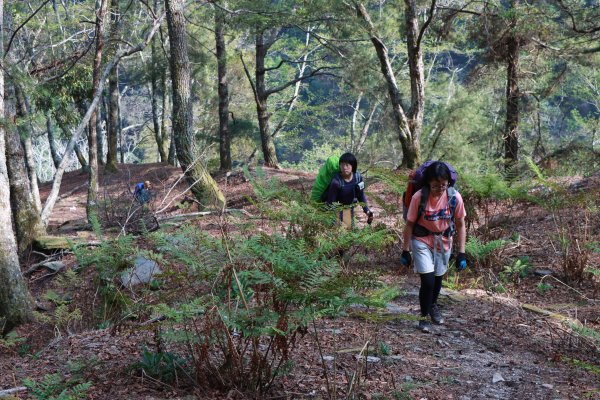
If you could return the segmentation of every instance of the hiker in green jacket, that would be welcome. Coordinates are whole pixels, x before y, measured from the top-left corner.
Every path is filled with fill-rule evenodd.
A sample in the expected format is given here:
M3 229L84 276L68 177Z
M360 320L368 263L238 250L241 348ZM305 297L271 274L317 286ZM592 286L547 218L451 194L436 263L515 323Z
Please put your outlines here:
M352 153L345 153L340 157L339 164L340 172L334 176L330 183L326 193L326 203L331 206L337 203L346 206L352 206L341 211L339 217L344 226L351 227L354 217L354 208L352 205L359 203L363 204L362 208L367 217L367 223L371 224L373 220L373 212L369 209L366 197L364 191L364 182L361 175L357 170L357 159Z

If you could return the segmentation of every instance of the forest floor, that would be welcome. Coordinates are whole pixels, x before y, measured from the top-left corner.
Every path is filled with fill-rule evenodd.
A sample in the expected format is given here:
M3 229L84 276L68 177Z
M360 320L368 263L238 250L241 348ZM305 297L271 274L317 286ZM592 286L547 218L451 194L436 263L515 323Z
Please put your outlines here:
M439 300L447 323L437 326L428 334L417 331L414 317L418 314L418 276L399 265L399 244L382 253L365 251L367 262L349 263L348 268L377 270L380 280L399 287L402 294L391 302L378 318L364 318L365 313L376 312L358 308L344 317L319 320L298 342L292 357L296 366L289 375L281 378L265 398L344 399L351 391L355 399L568 399L600 398L600 283L591 279L578 283L566 283L552 234L556 231L555 218L537 206L521 204L507 208L505 203L488 208L473 229L485 229L489 238L506 237L518 232L519 240L504 250L497 264L472 266L462 274L450 276ZM140 360L143 348L157 345L153 329L95 329L72 326L63 329L42 319L17 329L21 342L11 346L6 340L0 343L0 391L22 387L25 377L40 382L57 373L65 380L77 376L80 382L91 382L86 399L241 399L249 397L237 391L222 392L183 385L166 385L135 372L130 366ZM177 180L181 173L180 169L159 164L123 165L119 173L101 175L101 198L130 198L135 183L146 180L153 181L155 195L152 208L159 211L158 220L197 211L190 195L179 195L186 186ZM64 196L56 205L50 223L52 233L81 239L81 234L64 228L85 217L86 174L76 171L66 174L61 191ZM52 254L53 259L61 259L67 267L57 275L41 269L27 275L41 315L53 313L43 295L65 271L77 266L74 255L66 251ZM241 173L215 176L227 198L229 208L242 209L250 216L257 212L248 199L253 189ZM315 175L294 171L265 169L266 173L296 190L309 191ZM498 277L504 266L502 260L528 255L533 270L525 276L501 282ZM387 216L377 204L373 204L377 222L401 230L398 214ZM220 235L219 216L199 216L197 222L205 231ZM390 204L400 204L397 196L386 193L382 184L376 182L368 189ZM23 271L48 256L48 252L34 251L23 260ZM578 183L600 194L600 176ZM51 398L25 391L17 391L11 395L18 399ZM587 264L600 268L600 254L591 251ZM597 239L600 235L600 222L591 221L589 234ZM48 195L49 185L41 185L42 198ZM584 335L572 329L571 325L583 326ZM359 356L368 342L369 357Z

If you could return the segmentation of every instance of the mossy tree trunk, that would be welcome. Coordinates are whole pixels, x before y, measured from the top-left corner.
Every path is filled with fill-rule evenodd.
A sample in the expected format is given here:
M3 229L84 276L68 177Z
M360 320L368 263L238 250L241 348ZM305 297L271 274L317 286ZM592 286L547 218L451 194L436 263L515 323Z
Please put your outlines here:
M9 330L15 326L27 321L32 317L31 299L28 292L26 284L21 272L18 258L17 245L12 227L12 220L10 202L10 195L8 190L0 190L0 224L1 228L0 233L0 334ZM0 188L9 188L9 183L6 156L5 128L4 124L0 124ZM4 116L4 71L0 68L0 116ZM4 58L4 51L3 30L0 28L0 59ZM4 1L0 0L0 21L3 21Z
M21 254L28 249L36 238L45 234L45 229L40 216L41 211L37 206L33 197L25 157L25 150L17 126L7 123L5 132L6 160L10 189L10 201L18 249ZM10 101L5 103L5 121L15 121L15 110L14 103L9 100L15 98L15 92L12 85L7 85L4 98Z
M188 178L193 194L204 207L215 207L222 208L225 204L225 198L218 186L199 159L193 129L193 117L191 95L190 63L189 63L186 33L186 22L184 12L185 0L166 0L166 6L170 48L170 63L172 82L173 114L172 118L177 156L182 169Z

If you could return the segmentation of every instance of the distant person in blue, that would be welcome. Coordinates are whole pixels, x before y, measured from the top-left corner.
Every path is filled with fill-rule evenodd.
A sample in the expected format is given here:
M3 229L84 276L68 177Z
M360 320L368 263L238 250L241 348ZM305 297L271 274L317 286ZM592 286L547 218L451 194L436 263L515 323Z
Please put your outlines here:
M353 205L359 202L363 204L363 211L368 216L367 223L371 224L373 217L373 212L369 209L366 197L364 191L364 183L360 174L357 170L357 159L352 153L345 153L340 158L339 162L340 172L334 176L328 188L326 202L330 207L337 203L347 206ZM343 225L349 228L352 228L354 217L354 206L340 212L339 218Z
M141 205L149 203L152 195L151 190L151 185L149 181L145 181L136 184L134 192L134 197Z

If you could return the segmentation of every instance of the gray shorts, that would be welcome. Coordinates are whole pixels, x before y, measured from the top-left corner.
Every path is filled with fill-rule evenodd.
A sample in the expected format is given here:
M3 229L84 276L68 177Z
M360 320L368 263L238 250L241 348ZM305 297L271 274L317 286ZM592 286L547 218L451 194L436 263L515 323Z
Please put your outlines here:
M437 248L435 252L426 244L413 238L411 241L411 248L413 253L414 271L420 274L435 272L435 276L443 276L447 271L451 250L443 252L439 251L443 249L443 245L440 247L436 246Z

